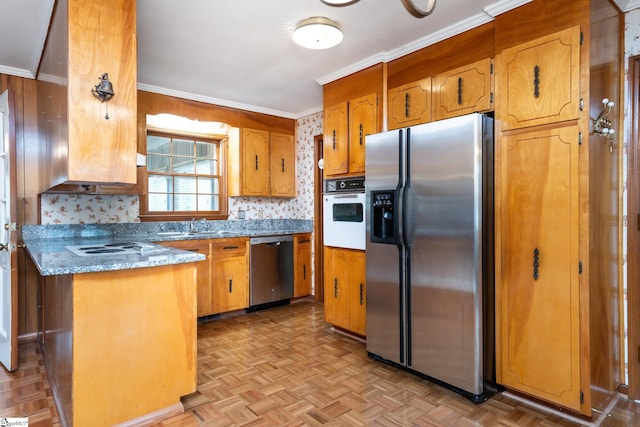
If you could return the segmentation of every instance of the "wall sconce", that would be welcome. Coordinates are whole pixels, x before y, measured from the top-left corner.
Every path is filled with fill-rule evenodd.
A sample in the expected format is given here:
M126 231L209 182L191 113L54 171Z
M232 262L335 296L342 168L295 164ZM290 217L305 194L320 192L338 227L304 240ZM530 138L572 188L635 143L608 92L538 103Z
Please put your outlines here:
M108 109L108 102L115 94L112 83L108 80L108 73L104 73L99 79L100 81L91 92L94 96L102 102L107 102L105 119L109 120Z
M612 122L607 117L610 113L615 103L606 98L602 99L603 109L596 119L592 119L593 121L592 132L600 136L610 142L615 131L612 127Z

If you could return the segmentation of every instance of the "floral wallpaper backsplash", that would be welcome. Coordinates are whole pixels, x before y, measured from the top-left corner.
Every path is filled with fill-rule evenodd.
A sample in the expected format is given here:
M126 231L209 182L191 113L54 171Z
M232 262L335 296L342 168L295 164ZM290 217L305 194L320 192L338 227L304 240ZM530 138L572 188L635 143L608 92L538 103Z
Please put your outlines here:
M245 219L313 219L314 211L314 146L314 136L322 133L323 113L319 112L297 120L297 162L296 166L297 184L297 197L293 199L236 197L229 199L229 219L237 220L239 211L244 211ZM139 222L139 196L71 194L41 194L41 224L78 224Z

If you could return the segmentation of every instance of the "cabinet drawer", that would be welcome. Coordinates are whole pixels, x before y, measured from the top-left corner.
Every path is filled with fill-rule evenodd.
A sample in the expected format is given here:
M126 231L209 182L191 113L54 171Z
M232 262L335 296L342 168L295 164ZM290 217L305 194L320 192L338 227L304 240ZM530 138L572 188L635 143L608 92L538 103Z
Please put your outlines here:
M212 257L217 258L240 256L246 256L247 254L248 238L234 238L230 239L217 239L212 241L211 250Z

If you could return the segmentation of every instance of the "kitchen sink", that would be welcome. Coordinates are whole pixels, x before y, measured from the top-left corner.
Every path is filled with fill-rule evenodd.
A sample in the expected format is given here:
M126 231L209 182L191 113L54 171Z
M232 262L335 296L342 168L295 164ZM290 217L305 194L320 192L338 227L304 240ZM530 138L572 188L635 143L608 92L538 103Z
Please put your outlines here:
M175 236L186 236L193 235L193 233L187 232L172 231L168 231L166 232L158 232L155 234L162 236L174 237Z

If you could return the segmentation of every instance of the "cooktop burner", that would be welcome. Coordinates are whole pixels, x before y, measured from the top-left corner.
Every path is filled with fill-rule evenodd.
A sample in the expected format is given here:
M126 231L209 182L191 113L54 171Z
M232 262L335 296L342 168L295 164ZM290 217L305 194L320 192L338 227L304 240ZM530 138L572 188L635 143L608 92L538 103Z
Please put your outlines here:
M147 254L166 250L169 249L161 246L138 242L122 242L118 243L112 243L96 245L82 245L66 246L66 249L79 256L91 256L116 254L120 255L133 254Z

